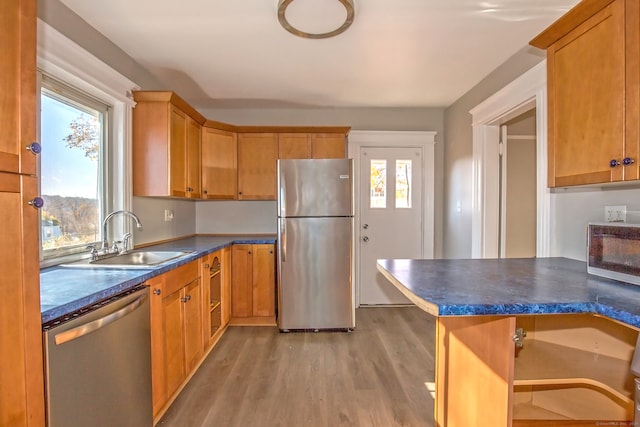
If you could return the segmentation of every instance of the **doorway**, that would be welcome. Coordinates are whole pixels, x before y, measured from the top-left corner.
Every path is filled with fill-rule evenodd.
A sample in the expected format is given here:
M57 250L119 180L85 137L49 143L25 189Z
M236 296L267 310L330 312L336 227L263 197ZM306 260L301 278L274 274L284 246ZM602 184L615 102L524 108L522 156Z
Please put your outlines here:
M410 304L409 300L402 294L378 272L376 265L377 259L394 258L432 258L434 241L434 132L355 131L349 133L349 157L354 159L355 193L355 230L354 243L356 305L391 305Z
M500 254L500 207L500 157L495 154L499 152L500 132L500 125L528 111L535 109L536 169L536 257L547 257L552 255L551 238L551 213L553 209L550 191L547 187L547 117L546 60L538 64L471 110L473 137L472 228L472 258L498 258Z
M500 198L500 227L499 250L500 258L530 258L536 256L536 210L537 204L536 181L536 112L534 108L504 123L501 127Z

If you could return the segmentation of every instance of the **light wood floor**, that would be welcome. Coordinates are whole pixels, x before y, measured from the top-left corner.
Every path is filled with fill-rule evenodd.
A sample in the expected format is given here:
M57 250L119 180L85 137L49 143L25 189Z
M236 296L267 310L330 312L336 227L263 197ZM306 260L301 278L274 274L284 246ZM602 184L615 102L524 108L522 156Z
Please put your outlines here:
M246 427L361 426L433 426L433 400L424 383L434 381L435 319L415 307L359 308L356 312L356 329L353 333L335 332L281 334L275 327L230 327L177 399L158 424L163 427L238 426Z

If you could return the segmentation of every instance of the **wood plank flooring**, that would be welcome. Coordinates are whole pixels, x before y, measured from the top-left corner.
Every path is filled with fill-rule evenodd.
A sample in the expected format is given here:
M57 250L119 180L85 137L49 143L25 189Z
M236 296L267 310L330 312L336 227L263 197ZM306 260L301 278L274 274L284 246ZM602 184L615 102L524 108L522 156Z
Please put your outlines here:
M333 332L281 334L273 327L230 327L158 424L163 427L239 426L246 427L385 426L433 426L433 400L424 383L434 381L435 319L416 307L374 307L356 309L356 329L353 333Z

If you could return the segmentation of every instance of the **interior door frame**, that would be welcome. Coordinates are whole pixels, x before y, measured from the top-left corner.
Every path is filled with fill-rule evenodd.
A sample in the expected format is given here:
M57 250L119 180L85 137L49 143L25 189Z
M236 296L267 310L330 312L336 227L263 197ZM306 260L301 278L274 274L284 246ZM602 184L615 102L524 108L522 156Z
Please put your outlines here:
M436 131L360 131L354 130L348 134L348 158L353 159L354 169L354 242L353 248L354 272L354 301L355 307L360 307L360 245L355 239L360 229L361 198L362 184L360 180L360 159L363 149L367 147L396 147L421 148L423 153L422 162L423 177L422 188L423 212L423 233L422 258L433 258L434 252L435 183L434 167L435 139Z
M547 107L546 60L545 59L471 110L473 135L472 188L472 258L498 258L498 234L499 190L499 157L493 153L498 153L499 136L501 124L533 108L536 109L537 206L536 257L547 257L552 255L551 223L552 219L551 212L553 208L550 191L547 186Z

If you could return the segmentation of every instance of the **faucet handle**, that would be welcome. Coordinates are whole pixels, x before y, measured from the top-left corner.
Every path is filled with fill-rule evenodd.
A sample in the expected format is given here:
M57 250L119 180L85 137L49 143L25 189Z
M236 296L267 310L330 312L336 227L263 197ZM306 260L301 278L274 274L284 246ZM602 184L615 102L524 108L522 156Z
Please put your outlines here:
M98 253L98 251L95 245L89 245L85 247L87 248L85 249L90 249L90 251L91 259L93 260L97 257Z
M127 233L124 234L120 243L124 244L123 245L122 250L123 253L128 251L129 249L129 244L131 237L132 239L132 234L127 232Z

